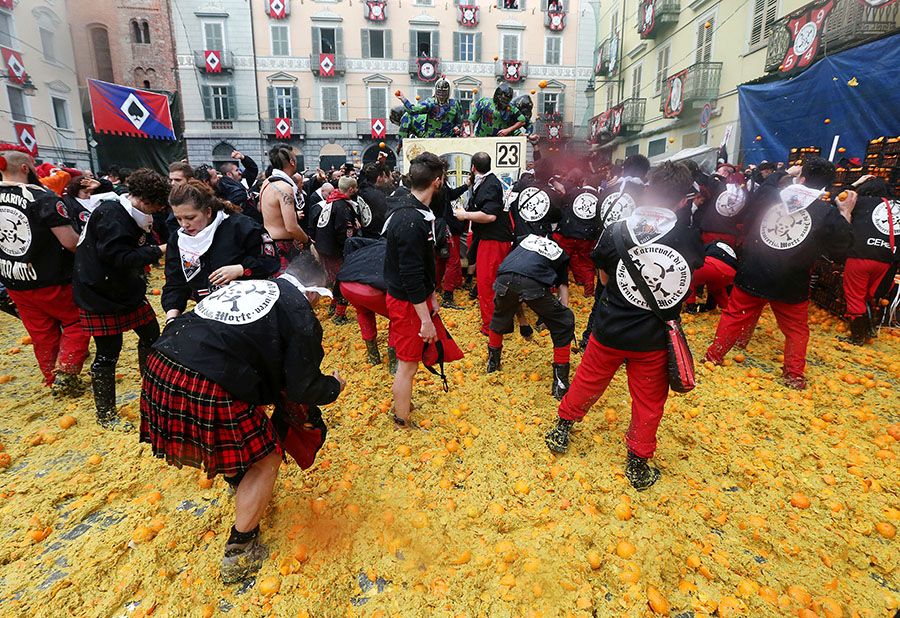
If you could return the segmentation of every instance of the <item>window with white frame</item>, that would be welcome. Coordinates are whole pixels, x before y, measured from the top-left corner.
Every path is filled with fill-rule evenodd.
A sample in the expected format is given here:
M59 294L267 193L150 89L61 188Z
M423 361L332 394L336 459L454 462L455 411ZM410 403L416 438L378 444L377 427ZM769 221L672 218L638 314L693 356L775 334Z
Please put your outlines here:
M322 104L321 117L323 121L340 121L339 88L336 86L321 86L321 102Z
M368 88L369 114L369 118L387 118L388 98L388 92L387 87L381 86L371 86Z
M13 120L19 122L28 122L29 118L28 109L24 93L21 89L7 84L7 93L10 106L10 114Z
M233 119L235 110L231 110L229 86L225 85L213 85L210 87L212 104L213 120L228 120Z
M562 37L553 35L547 35L545 38L545 64L550 65L560 65L562 60Z
M55 126L60 129L65 129L67 130L72 128L69 114L68 101L67 99L55 96L50 96L54 114Z
M327 54L336 54L337 44L336 42L337 38L335 28L319 28L319 32L321 49L320 53Z
M502 9L513 10L519 10L524 2L524 0L503 0L502 5Z
M559 103L559 93L555 92L545 92L543 95L543 109L539 111L544 115L553 114L560 110L558 109Z
M657 59L655 85L655 93L661 95L666 85L666 80L668 76L669 64L671 48L668 44L658 49L657 54Z
M606 110L610 110L615 104L615 85L611 83L607 87L607 97Z
M751 24L751 29L749 39L749 45L752 48L768 40L768 32L778 15L778 0L754 0L751 4L752 11Z
M8 48L15 49L19 47L13 43L15 39L14 32L14 22L11 14L5 10L0 10L0 45Z
M224 51L225 47L224 34L224 22L203 22L204 50L215 50Z
M632 79L631 98L640 98L642 77L642 64L638 64L632 68Z
M696 25L697 43L695 55L695 62L711 62L713 55L713 38L715 27L715 14L710 14L699 20Z
M277 118L295 118L299 116L298 111L293 109L293 88L290 86L274 86L273 89Z
M474 102L475 94L472 89L465 89L458 92L458 100L461 106L466 118L469 114L473 103Z
M475 62L475 40L476 34L469 32L462 32L458 34L459 48L458 61L465 62Z
M272 56L290 56L290 51L289 28L287 25L270 25Z
M386 58L385 47L385 31L381 30L372 29L368 31L369 55L370 58Z
M57 59L55 45L55 35L53 31L43 28L39 28L39 32L43 56L45 60L55 62Z
M618 9L612 13L610 20L610 34L613 35L617 34L618 30Z
M516 61L520 60L520 37L519 33L501 33L501 60L512 61Z
M413 32L414 36L414 52L416 57L424 57L431 58L437 56L436 44L435 42L437 32L418 30Z

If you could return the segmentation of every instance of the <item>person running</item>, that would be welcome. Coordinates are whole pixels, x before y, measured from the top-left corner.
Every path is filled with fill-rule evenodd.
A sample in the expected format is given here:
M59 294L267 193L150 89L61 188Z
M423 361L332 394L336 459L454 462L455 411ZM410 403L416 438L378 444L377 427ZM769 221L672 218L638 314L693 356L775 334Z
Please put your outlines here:
M553 376L551 394L560 400L569 388L570 343L574 338L574 314L568 307L568 291L567 278L569 258L559 245L552 240L543 236L531 234L520 240L518 244L501 263L493 288L495 292L494 311L490 326L487 367L487 374L500 370L503 336L512 332L516 315L522 302L529 306L549 330L553 345ZM554 287L559 289L559 299L553 292Z
M146 297L145 267L155 264L165 253L167 245L155 245L148 242L152 230L153 214L164 210L168 205L169 184L166 178L149 169L139 169L128 176L129 192L114 200L104 200L95 208L84 229L75 256L73 290L75 302L80 311L82 330L95 338L96 355L90 370L98 424L105 428L130 428L127 424L123 425L117 411L115 373L123 342L123 333L133 329L138 336L138 360L142 372L151 346L160 334L155 312Z
M669 392L666 327L650 308L637 287L620 255L619 245L636 264L666 320L677 320L689 288L692 271L703 264L703 247L698 233L677 220L676 211L686 206L693 181L689 170L681 163L665 162L649 172L649 185L634 211L623 220L605 229L593 254L604 287L589 343L569 389L559 405L557 425L544 438L551 451L566 453L571 425L581 420L603 394L620 366L625 363L632 408L631 424L625 436L627 451L625 475L635 489L646 490L658 480L660 472L648 464L656 449L656 436Z
M300 224L306 213L304 196L293 177L297 170L296 157L289 145L281 143L274 145L268 154L272 169L272 173L262 186L260 193L260 210L262 214L264 227L272 239L281 262L279 273L284 271L293 258L297 256L305 245L309 242L309 237Z
M328 296L323 268L309 252L294 259L284 274L274 280L238 280L204 298L192 311L180 316L166 328L149 357L142 384L140 441L150 444L154 455L179 468L189 466L203 469L210 480L220 473L234 490L235 520L225 544L220 570L223 583L230 584L244 580L259 570L269 551L261 541L259 524L271 499L279 467L289 452L303 470L310 467L328 432L318 406L333 403L347 384L336 371L329 377L321 372L323 332L313 310L320 296ZM275 405L271 418L265 412L269 405Z
M168 244L165 266L166 281L162 290L161 303L168 323L185 311L188 300L199 300L234 280L247 279L265 279L276 273L281 265L273 245L261 225L246 216L237 216L241 211L236 205L220 200L207 185L194 179L174 186L169 196L169 204L180 227L177 233L172 235Z
M689 313L699 313L707 307L711 310L717 306L721 309L725 310L728 300L728 289L732 286L738 264L738 259L734 248L723 240L716 240L706 243L704 248L705 257L703 266L693 273L690 295L686 300L685 311ZM696 295L701 286L706 286L709 298L704 308L698 305Z
M3 310L19 317L32 340L33 350L45 384L51 387L54 395L74 396L83 392L84 387L79 376L87 356L90 337L83 332L72 292L73 253L79 238L71 224L66 207L59 196L39 184L30 152L21 147L3 144L0 148L0 206L0 281L12 304Z
M727 307L721 316L714 339L703 359L719 366L731 348L754 327L763 309L769 304L785 337L783 377L788 387L801 390L806 388L805 372L807 343L809 338L808 305L811 271L814 263L822 253L841 259L853 243L853 233L850 220L855 202L855 194L837 202L838 209L817 198L834 179L835 169L832 163L820 157L808 157L799 172L798 183L783 190L776 202L760 203L760 210L754 222L750 224Z
M309 221L315 226L315 247L328 276L328 286L334 290L334 297L329 311L334 314L334 323L340 325L350 323L346 315L347 301L340 293L340 289L336 278L343 262L345 241L357 234L360 224L351 201L357 193L357 181L349 176L342 176L338 182L338 188L330 193L326 202L318 216Z

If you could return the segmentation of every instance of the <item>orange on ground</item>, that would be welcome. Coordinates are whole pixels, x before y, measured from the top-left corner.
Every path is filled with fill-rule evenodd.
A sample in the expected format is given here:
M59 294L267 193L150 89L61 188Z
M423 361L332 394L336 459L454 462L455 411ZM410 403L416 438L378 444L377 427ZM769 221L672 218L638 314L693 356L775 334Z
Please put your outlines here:
M71 427L76 424L76 420L73 416L67 415L61 418L59 422L59 426L63 429L67 429Z
M648 587L646 592L649 605L656 614L663 615L668 615L670 610L670 605L663 595L654 587Z

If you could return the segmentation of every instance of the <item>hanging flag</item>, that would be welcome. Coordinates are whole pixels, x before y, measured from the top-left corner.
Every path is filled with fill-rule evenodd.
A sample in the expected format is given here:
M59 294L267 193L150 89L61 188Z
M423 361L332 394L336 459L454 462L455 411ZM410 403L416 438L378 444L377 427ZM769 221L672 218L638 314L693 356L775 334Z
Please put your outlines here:
M282 19L286 18L286 7L285 0L267 0L269 16L274 19Z
M622 118L624 107L623 103L609 110L609 117L608 122L611 135L616 136L620 134L622 129Z
M890 4L898 0L860 0L860 4L862 4L870 8L879 8Z
M682 112L684 101L684 88L687 75L687 69L685 69L667 78L667 97L664 112L665 117L669 118L676 117Z
M478 25L479 19L479 7L470 5L462 5L458 7L458 20L461 26L474 27Z
M175 138L167 96L96 80L88 79L94 130L103 133L148 138L175 140Z
M779 69L784 73L793 73L798 72L811 64L815 57L826 18L834 5L833 0L810 8L794 19L789 20L787 27L791 37L791 42Z
M521 62L517 61L503 61L504 76L503 79L508 82L517 82L521 80Z
M548 26L551 31L560 31L564 29L566 24L566 12L548 12Z
M290 139L292 126L291 126L291 118L275 118L275 134L277 139Z
M334 54L319 54L319 60L320 76L327 77L331 77L335 75L335 69Z
M438 60L433 58L418 58L417 60L418 70L417 75L420 80L428 82L431 82L436 80L438 76Z
M14 129L19 143L30 151L33 157L38 157L38 146L33 125L25 123L14 123Z
M386 119L382 118L372 118L371 121L371 138L386 138Z
M642 0L639 9L641 17L639 31L642 38L651 38L654 36L655 20L655 0Z
M0 8L4 8L9 10L13 10L14 6L14 0L0 0Z
M467 121L463 121L461 125L462 136L465 137L470 137L471 135L471 124Z
M386 0L366 0L364 7L364 15L367 20L377 22L386 20Z
M221 73L221 51L215 50L208 50L204 51L205 67L206 72L211 73Z
M562 123L556 122L548 122L546 125L547 137L548 141L560 141L562 134Z
M4 47L0 47L4 62L7 68L12 82L20 84L24 84L28 77L20 53L11 49Z

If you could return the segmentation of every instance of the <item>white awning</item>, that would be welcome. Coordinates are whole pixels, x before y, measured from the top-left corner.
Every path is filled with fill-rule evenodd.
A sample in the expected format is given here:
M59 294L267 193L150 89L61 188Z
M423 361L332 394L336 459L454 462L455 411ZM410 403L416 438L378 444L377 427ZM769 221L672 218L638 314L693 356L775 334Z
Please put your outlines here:
M695 161L702 170L707 173L712 173L716 168L716 161L717 147L706 145L702 146L684 149L674 153L663 153L650 158L651 165L655 165L667 161L683 161L689 159Z

